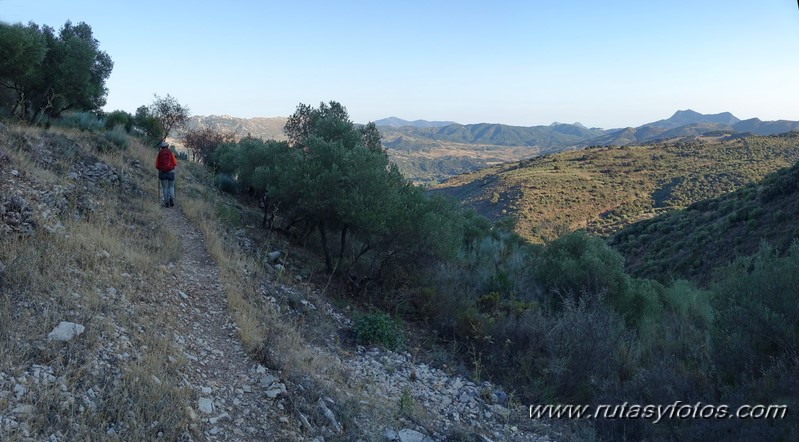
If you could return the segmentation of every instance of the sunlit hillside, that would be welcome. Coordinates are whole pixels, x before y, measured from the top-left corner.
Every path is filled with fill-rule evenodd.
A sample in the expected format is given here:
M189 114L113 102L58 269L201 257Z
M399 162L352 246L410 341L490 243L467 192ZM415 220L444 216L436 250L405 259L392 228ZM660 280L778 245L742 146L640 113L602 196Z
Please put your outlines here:
M705 199L716 197L762 178L771 172L799 161L799 134L792 133L787 135L690 139L671 143L642 146L595 148L551 155L499 166L455 177L438 186L435 191L452 196L495 220L507 218L519 234L534 241L554 238L560 233L581 228L606 236L628 224Z

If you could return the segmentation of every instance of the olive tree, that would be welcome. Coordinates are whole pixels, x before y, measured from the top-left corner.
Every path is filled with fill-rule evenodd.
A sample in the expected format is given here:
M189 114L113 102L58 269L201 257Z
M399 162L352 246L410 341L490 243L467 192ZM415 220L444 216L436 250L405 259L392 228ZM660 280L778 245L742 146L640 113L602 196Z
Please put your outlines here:
M184 128L188 121L190 114L189 108L179 103L177 99L168 94L164 97L160 97L156 94L153 102L149 107L149 113L158 120L163 131L162 139L158 141L163 141L169 135L172 130L176 130Z
M106 102L107 90L105 83L113 68L113 63L109 55L99 49L99 41L93 37L91 26L82 22L74 25L68 20L58 33L48 26L40 27L33 23L24 26L20 24L11 25L0 23L0 57L3 61L0 67L0 86L14 91L15 99L11 113L29 121L36 121L43 117L49 120L57 117L66 110L99 111Z

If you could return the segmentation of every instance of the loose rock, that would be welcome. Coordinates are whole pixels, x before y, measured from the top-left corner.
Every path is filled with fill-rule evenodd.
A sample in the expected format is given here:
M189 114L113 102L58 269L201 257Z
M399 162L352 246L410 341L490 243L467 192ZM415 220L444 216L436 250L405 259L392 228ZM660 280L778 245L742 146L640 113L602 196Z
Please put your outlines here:
M61 321L48 335L47 339L50 341L69 341L75 337L83 333L85 329L83 325L65 321Z

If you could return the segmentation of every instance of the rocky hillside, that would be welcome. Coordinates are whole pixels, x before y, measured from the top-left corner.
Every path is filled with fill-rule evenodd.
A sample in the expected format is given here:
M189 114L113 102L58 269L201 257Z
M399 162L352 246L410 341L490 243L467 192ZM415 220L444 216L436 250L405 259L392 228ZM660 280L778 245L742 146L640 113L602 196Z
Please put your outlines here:
M243 137L249 135L265 139L285 140L287 136L282 132L287 120L287 117L273 117L269 118L263 117L246 119L224 115L212 115L208 116L191 116L188 123L188 128L209 128L215 131L228 134L234 134L239 137Z
M423 345L396 351L359 345L352 337L354 306L333 307L320 263L273 234L256 227L258 216L203 184L212 181L194 164L179 164L176 208L160 208L152 162L154 153L131 138L120 146L99 134L0 126L0 425L1 440L401 440L548 440L568 437L545 425L528 419L527 408L515 401L513 392L484 381L470 380L465 372L436 361Z

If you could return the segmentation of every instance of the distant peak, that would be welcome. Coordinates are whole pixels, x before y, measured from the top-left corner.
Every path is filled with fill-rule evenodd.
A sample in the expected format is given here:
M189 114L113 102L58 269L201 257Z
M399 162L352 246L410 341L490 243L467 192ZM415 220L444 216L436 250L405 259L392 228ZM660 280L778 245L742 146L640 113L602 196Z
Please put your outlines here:
M687 117L694 116L700 116L704 115L698 112L697 112L690 109L685 109L687 110L679 110L674 113L671 118Z

